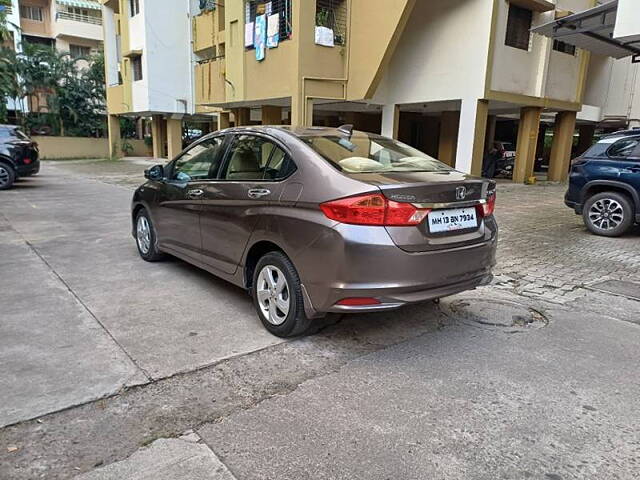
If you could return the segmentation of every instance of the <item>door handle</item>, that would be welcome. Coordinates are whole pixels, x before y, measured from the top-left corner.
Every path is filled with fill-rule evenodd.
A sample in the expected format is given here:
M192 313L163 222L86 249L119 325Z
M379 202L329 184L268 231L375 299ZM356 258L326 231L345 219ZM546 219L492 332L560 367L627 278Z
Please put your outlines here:
M191 190L187 192L187 196L191 198L196 198L202 196L204 192L202 189L194 189L196 190Z
M263 188L258 188L254 189L251 189L247 192L249 197L253 199L257 199L271 194L271 191L267 189Z

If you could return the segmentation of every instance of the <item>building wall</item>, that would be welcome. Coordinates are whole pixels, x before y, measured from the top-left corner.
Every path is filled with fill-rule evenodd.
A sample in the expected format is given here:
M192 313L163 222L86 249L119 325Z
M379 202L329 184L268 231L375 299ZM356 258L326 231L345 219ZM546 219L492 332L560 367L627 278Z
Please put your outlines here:
M466 98L483 98L491 27L492 0L431 0L417 2L373 100L375 104L398 104Z
M143 62L146 56L146 76L144 81L148 90L149 105L147 110L162 112L184 114L193 112L194 108L192 83L191 20L189 13L189 0L174 0L162 4L162 8L156 8L154 0L145 0L141 2L142 14L144 18L144 34L145 42L143 54Z
M496 28L493 43L493 59L490 88L494 91L573 102L579 101L579 92L578 85L584 53L579 51L574 56L552 50L553 40L540 35L531 35L529 51L505 45L509 7L509 2L498 0L497 5ZM593 4L592 0L557 0L557 9L573 12L578 12L590 8ZM555 11L533 13L533 26L550 22L555 19Z
M38 143L41 159L58 159L103 158L109 157L109 140L105 138L65 137L43 136L33 136L32 139ZM130 156L139 156L143 157L150 156L150 149L143 140L131 139L127 139L133 148Z
M43 22L36 21L20 17L20 27L21 25L23 35L29 35L52 38L54 35L55 9L55 2L51 0L30 0L27 2L19 2L20 4L41 7L43 12Z

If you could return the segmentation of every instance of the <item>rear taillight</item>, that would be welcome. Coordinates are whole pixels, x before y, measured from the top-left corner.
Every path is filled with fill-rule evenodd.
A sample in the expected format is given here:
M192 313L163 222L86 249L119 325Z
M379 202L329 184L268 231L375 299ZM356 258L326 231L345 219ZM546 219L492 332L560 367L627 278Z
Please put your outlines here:
M493 214L495 209L496 199L496 194L492 193L487 197L486 202L478 205L477 204L478 214L483 217L487 217Z
M391 226L414 226L420 224L426 217L431 209L419 209L409 203L390 201L380 194L372 194L345 198L324 203L319 206L328 218L342 223L360 225Z

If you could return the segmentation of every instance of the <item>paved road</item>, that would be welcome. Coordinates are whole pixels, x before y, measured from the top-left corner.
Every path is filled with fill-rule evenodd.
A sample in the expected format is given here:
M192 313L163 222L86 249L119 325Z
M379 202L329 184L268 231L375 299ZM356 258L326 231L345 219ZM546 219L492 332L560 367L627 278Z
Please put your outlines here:
M638 341L640 317L640 287L631 283L613 289L599 284L606 280L640 281L637 231L622 239L603 239L586 234L580 220L561 204L563 187L500 185L498 217L502 227L496 285L446 300L439 307L430 303L384 314L349 317L313 337L283 343L261 330L246 294L177 260L151 265L139 260L129 233L128 203L147 161L47 163L40 176L20 182L15 190L2 193L0 219L0 290L4 295L0 323L0 425L14 424L0 430L0 478L69 478L86 471L85 479L161 478L455 478L631 478L638 461ZM537 320L525 328L528 307L548 317L548 326Z

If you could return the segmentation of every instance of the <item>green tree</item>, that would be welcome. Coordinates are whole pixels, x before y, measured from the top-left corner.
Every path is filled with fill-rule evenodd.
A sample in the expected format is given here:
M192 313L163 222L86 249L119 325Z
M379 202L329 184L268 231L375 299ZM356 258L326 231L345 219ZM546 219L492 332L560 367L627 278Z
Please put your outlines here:
M72 58L68 52L59 52L49 47L24 43L22 53L16 53L6 48L0 51L0 91L5 103L8 97L20 102L27 98L32 98L30 113L20 119L27 130L46 127L57 133L75 136L99 136L105 129L105 102L104 59L102 53L88 58Z

